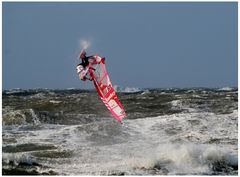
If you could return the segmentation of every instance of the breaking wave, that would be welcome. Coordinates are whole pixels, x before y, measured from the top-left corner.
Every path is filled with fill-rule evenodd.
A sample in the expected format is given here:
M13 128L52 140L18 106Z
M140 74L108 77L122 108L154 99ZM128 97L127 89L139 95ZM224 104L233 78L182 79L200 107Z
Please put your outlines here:
M146 149L142 154L148 154L148 156L144 156L141 158L136 158L133 156L126 160L126 163L140 170L146 171L149 173L156 175L171 175L198 174L205 175L203 174L214 175L219 175L223 174L227 172L233 175L237 175L238 165L238 160L237 155L232 154L225 148L220 148L216 146L212 145L196 144L165 144L152 149Z
M142 90L140 88L130 87L121 87L116 85L112 86L114 87L114 89L116 92L129 93L141 92Z
M231 91L235 89L232 87L222 87L224 88L220 88L217 90L222 91Z
M36 125L40 124L40 122L38 118L33 109L29 109L15 110L8 110L4 109L3 112L2 118L3 122L3 125L20 125L30 123Z

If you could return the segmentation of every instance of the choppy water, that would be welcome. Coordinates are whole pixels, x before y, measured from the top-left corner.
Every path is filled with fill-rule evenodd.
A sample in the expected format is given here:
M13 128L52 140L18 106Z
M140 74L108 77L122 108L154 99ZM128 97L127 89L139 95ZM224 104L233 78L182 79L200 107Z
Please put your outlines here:
M3 130L2 134L3 144L2 154L3 174L17 175L21 174L64 175L176 175L238 175L238 89L213 89L196 89L154 89L144 90L133 93L118 93L120 100L125 108L128 118L124 120L123 126L115 120L101 101L95 91L73 90L53 90L47 89L25 90L6 90L2 92L3 113Z

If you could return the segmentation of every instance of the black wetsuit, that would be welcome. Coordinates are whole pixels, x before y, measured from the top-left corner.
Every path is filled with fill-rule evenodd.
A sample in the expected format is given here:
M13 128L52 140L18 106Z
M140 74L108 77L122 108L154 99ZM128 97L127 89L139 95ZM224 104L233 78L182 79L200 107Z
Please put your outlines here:
M88 67L89 61L88 60L94 56L89 56L84 58L83 57L81 65L85 68L87 65Z

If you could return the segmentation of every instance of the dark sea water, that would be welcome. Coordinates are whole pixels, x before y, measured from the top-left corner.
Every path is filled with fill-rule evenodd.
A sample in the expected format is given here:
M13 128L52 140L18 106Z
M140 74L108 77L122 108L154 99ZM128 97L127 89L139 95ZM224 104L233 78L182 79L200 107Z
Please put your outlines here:
M190 89L159 89L125 90L118 92L118 96L124 107L128 117L121 124L113 118L95 91L71 89L65 90L38 89L30 90L4 90L2 94L2 153L2 175L34 175L38 174L43 175L238 175L238 88L207 89L203 88Z

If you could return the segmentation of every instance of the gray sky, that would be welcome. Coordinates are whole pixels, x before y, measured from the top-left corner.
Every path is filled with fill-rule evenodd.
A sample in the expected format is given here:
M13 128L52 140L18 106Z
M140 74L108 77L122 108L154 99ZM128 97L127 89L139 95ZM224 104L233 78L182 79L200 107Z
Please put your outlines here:
M85 39L92 43L88 54L98 54L106 57L106 65L113 85L147 88L178 87L214 87L237 86L237 51L237 2L217 3L204 2L200 3L166 3L162 2L148 3L85 3L81 2L67 3L37 3L3 2L3 89L16 88L84 88L93 88L92 83L79 81L75 68L78 62L77 56L80 49L80 40Z

